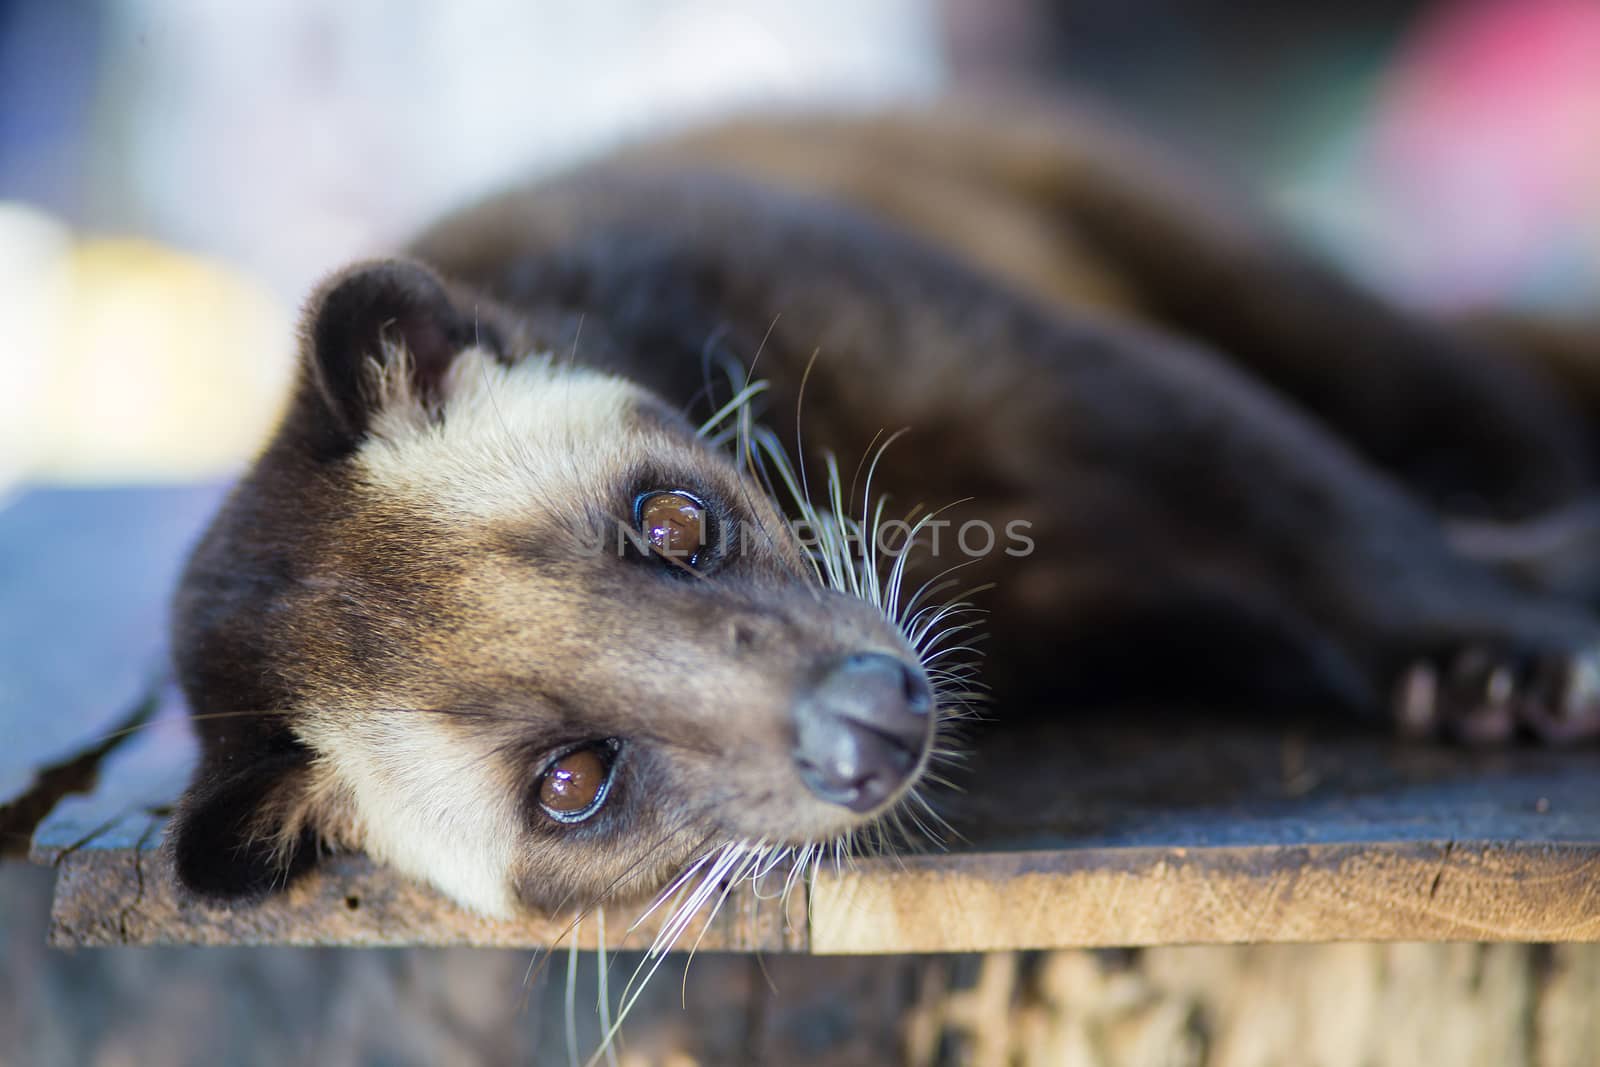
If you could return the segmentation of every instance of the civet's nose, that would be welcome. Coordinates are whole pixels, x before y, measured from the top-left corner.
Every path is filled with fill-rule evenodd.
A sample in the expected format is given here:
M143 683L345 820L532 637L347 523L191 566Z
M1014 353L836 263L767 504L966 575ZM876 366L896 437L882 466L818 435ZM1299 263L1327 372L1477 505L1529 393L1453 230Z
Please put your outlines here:
M793 712L796 727L795 762L805 785L819 798L862 814L878 808L901 788L917 768L933 736L932 692L920 668L885 653L859 653L839 661L796 701Z

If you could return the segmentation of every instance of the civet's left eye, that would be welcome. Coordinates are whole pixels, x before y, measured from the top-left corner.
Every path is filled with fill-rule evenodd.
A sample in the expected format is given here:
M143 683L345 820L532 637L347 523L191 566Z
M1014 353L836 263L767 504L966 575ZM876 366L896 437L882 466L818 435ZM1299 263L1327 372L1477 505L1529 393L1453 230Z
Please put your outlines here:
M580 746L559 757L542 774L537 784L538 801L545 814L558 822L574 823L586 820L602 806L609 788L614 756L613 746L603 743Z
M692 495L681 490L646 493L639 497L635 506L637 527L644 538L656 553L673 563L692 568L701 564L708 549L709 521L704 505Z

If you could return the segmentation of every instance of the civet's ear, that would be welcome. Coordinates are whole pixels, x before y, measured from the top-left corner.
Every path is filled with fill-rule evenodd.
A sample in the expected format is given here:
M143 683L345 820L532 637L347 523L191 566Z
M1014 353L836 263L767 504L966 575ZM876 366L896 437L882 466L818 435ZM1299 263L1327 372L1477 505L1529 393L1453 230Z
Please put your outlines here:
M376 413L391 403L419 404L435 411L444 401L443 386L452 362L464 351L475 346L499 353L501 345L497 333L474 306L463 306L439 276L423 264L404 260L384 260L355 265L330 279L309 302L303 328L306 381L317 395L344 444L351 447L368 433Z
M315 829L306 822L311 767L309 752L299 743L285 738L259 753L233 752L225 759L205 761L178 806L167 839L179 884L194 894L217 902L256 900L287 885L314 865L319 851Z

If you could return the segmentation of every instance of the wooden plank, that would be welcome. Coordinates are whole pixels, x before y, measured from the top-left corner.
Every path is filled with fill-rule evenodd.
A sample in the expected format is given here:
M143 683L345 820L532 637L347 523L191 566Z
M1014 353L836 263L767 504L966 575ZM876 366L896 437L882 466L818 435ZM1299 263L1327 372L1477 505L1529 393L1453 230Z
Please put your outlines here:
M0 514L0 583L5 606L0 622L0 807L18 801L44 769L69 763L136 717L141 696L163 667L166 604L185 551L221 498L219 487L181 487L95 490L37 489L24 493Z
M959 835L947 853L859 861L838 872L823 870L785 916L737 895L700 947L825 953L936 951L1087 945L1370 939L1600 940L1600 751L1556 752L1529 747L1492 753L1398 743L1377 734L1190 715L1090 716L989 727L960 777L966 792L933 799ZM253 909L208 908L177 895L159 845L165 813L185 782L196 753L179 704L169 690L156 702L153 720L105 758L95 791L61 801L34 834L34 857L60 869L52 937L58 944L209 943L550 945L567 929L565 917L496 924L468 915L436 895L358 857L340 857L286 895ZM178 536L171 496L134 503L134 496L103 499L127 507L119 520L102 509L95 524L145 546L149 560L114 556L120 567L148 566L169 580L188 535ZM106 630L89 660L119 680L124 710L139 699L146 675L130 661L150 656L149 641L112 640ZM106 610L123 619L143 618L145 638L159 633L166 585L129 583L121 590L143 604ZM74 690L40 684L31 690L44 703L10 706L7 723L42 721ZM72 646L74 613L56 613L54 629L31 637L37 647ZM627 909L613 909L610 944L631 919ZM196 496L185 501L192 527L203 508ZM105 707L110 700L84 698L70 707ZM141 523L166 529L165 538L138 532ZM82 553L63 557L68 566L88 566ZM45 570L30 577L42 589L53 579ZM92 513L57 502L58 514Z
M1396 743L1375 735L1333 731L1285 733L1241 723L1196 728L1191 721L1156 718L1115 727L1022 729L993 735L976 761L973 781L1005 783L1003 789L972 788L949 812L950 821L975 847L942 855L859 861L854 870L821 873L812 889L810 949L816 953L954 951L1044 947L1352 940L1600 940L1600 753L1515 749L1490 753ZM1045 773L1005 772L1037 763L1039 751L1053 752Z
M1481 840L1592 845L1600 841L1600 749L1550 750L1532 744L1485 750L1395 741L1378 729L1287 713L1276 722L1193 712L1099 715L1081 713L1075 721L1017 723L985 732L959 795L945 800L945 814L967 840L989 851L1034 851L1057 848L1204 847Z
M807 910L797 893L785 925L737 895L752 912L712 928L703 947L820 953L931 952L1088 946L1352 940L1600 941L1600 761L1595 754L1525 750L1488 754L1396 746L1378 737L1336 734L1315 738L1236 726L1206 731L1204 741L1152 731L1032 729L998 732L976 762L974 780L1007 781L1005 797L970 792L944 812L969 840L949 852L862 861L815 877ZM67 830L54 817L40 828L34 855L61 865L53 938L58 943L235 943L550 945L563 934L565 919L496 924L472 918L440 897L358 857L341 858L283 898L238 913L200 907L177 896L157 847L161 795L174 796L183 775L160 770L185 762L168 737L187 737L157 725L111 759L101 792L65 808ZM993 768L1010 762L1013 746L1058 753L1040 772L1002 777Z
M153 708L147 719L101 761L94 789L61 798L33 833L29 857L38 864L56 865L76 849L89 849L99 854L132 853L152 841L158 841L166 817L184 787L198 756L198 743L187 723L187 710L175 686L169 680L149 695Z
M1348 941L1600 941L1600 849L1482 842L1450 842L1152 849L1075 849L1021 853L987 853L864 864L859 871L818 877L812 896L810 951L818 954L977 951L1044 948Z
M436 892L357 856L329 857L316 874L260 904L230 908L203 904L176 891L167 855L159 848L159 824L150 824L150 832L134 848L78 849L62 857L51 919L50 943L61 947L142 944L253 945L270 944L377 947L424 945L533 948L567 946L575 939L580 948L595 948L602 920L608 923L605 946L611 951L647 949L665 917L659 913L630 930L642 907L608 908L604 917L538 916L512 921L490 920L461 909ZM739 899L722 910L711 923L695 920L681 936L678 950L789 952L802 947L806 930L804 893L793 893L785 913L775 900Z

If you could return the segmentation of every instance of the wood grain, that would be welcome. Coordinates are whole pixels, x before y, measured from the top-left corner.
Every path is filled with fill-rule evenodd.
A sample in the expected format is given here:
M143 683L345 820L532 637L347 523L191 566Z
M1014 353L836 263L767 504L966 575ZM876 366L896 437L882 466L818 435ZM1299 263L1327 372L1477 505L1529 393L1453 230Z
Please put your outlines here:
M1470 842L1439 845L1406 843L1233 846L1197 849L1079 849L1007 854L984 853L863 862L855 873L819 875L812 893L810 950L815 953L987 951L1029 948L1148 946L1168 944L1313 942L1355 940L1600 941L1600 850L1568 846Z
M643 905L609 907L605 916L537 916L511 921L490 920L461 909L438 893L357 856L331 857L317 874L258 904L223 907L196 900L177 889L166 853L160 848L159 822L150 821L143 842L131 848L75 850L61 857L49 939L53 945L98 947L133 944L270 945L389 947L422 945L533 948L562 946L597 947L601 922L605 922L607 951L639 951L649 947L665 916L661 912L630 930ZM708 924L698 920L685 929L679 950L787 952L803 948L806 929L803 894L795 893L785 913L776 900L734 899Z

